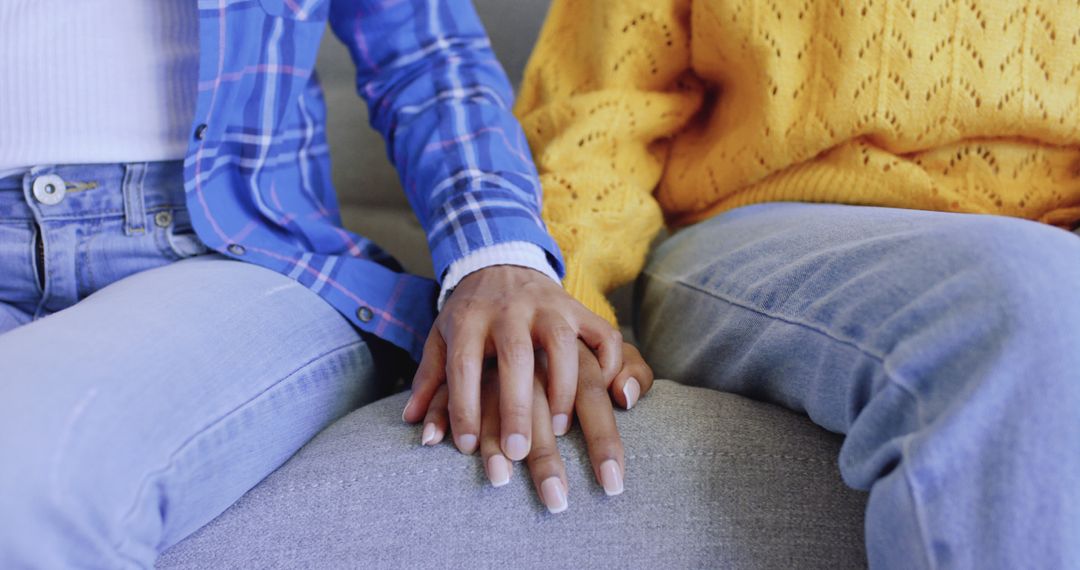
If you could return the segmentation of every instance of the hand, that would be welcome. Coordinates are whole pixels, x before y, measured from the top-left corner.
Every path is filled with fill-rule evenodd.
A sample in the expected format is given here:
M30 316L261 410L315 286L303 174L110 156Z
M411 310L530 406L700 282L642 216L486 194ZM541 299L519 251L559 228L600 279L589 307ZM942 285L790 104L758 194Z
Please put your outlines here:
M579 343L578 362L580 381L575 407L584 433L595 478L609 496L622 493L625 469L624 452L615 421L611 399L622 399L625 408L625 392L631 392L635 385L642 395L654 384L652 372L632 345L624 344L625 361L614 383L605 382L595 356L587 346ZM558 513L568 507L568 487L564 463L559 453L552 432L547 400L543 387L544 372L538 369L533 382L533 446L526 460L534 485L541 499L551 512ZM500 431L499 398L499 384L496 370L490 369L484 373L480 448L486 472L493 486L499 487L509 482L514 467L501 451L498 436ZM422 444L435 445L441 441L448 428L447 389L444 384L438 388L425 419ZM632 395L631 407L638 396Z
M446 383L448 390L448 410L455 443L461 452L471 454L476 450L480 433L481 374L485 357L495 356L498 362L499 406L499 446L505 456L513 460L522 460L528 455L533 440L534 352L541 347L547 355L549 375L546 385L550 416L547 421L557 435L568 432L578 381L577 343L579 338L596 354L604 380L613 380L623 360L621 333L569 296L560 285L537 271L515 266L493 266L473 273L462 280L448 299L429 334L418 370L413 380L412 395L403 413L403 420L413 423L423 418L440 386Z

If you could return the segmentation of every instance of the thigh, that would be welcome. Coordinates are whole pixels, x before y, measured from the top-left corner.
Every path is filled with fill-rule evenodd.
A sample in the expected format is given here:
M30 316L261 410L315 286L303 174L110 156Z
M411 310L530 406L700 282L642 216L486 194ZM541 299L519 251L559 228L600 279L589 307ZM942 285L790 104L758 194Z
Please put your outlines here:
M36 236L32 223L26 220L15 220L9 219L5 210L7 195L11 191L0 187L0 335L29 322L40 299L41 292L37 277L34 256L34 251Z
M11 305L0 303L0 335L12 330L29 322L31 318L29 314Z
M871 397L890 387L898 398L921 399L921 419L930 418L972 387L968 382L990 367L1013 376L1035 373L1064 382L1077 374L1069 370L1076 351L1061 346L1080 332L1080 241L1074 234L1040 224L1010 218L851 206L778 203L744 207L684 230L657 248L639 283L637 327L643 351L659 375L767 400L805 413L831 431L846 432ZM890 418L900 432L907 430L901 423L921 421L910 405L911 416Z
M18 532L46 536L60 525L70 545L95 543L91 550L70 556L102 556L101 565L115 567L125 561L147 566L159 551L210 520L285 460L327 424L377 393L369 349L353 327L326 303L299 284L267 269L205 255L141 273L109 286L69 308L0 336L0 356L4 377L0 385L0 446L6 453L0 465L0 487L22 490L0 497L0 511L27 514Z

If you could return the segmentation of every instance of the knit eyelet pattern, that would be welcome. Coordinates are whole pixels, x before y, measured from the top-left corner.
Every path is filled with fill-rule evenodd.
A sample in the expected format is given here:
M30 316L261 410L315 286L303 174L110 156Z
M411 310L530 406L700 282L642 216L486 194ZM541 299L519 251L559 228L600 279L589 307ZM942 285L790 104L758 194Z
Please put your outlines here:
M743 205L775 201L838 203L1015 216L1068 227L1080 221L1080 3L1076 0L598 0L555 0L528 69L517 107L539 167L545 192L545 217L568 261L567 288L588 306L611 318L603 293L637 275L651 240L664 225L683 226Z

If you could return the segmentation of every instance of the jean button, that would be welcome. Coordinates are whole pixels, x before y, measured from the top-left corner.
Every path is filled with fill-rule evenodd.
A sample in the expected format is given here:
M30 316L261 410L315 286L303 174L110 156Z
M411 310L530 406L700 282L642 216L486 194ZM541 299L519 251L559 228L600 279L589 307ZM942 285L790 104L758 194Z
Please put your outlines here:
M172 222L172 214L167 211L162 211L157 213L154 217L155 224L160 228L167 228Z
M241 256L246 253L246 249L242 245L236 244L230 244L227 249L230 253L237 256Z
M54 205L60 203L64 198L66 194L66 185L62 178L56 175L51 174L37 177L33 182L32 192L36 200L45 205Z
M205 136L208 126L205 124L201 124L196 127L194 132L194 136L196 140L204 140Z
M360 321L365 323L370 322L373 318L373 312L370 308L365 306L361 306L357 311L357 316Z

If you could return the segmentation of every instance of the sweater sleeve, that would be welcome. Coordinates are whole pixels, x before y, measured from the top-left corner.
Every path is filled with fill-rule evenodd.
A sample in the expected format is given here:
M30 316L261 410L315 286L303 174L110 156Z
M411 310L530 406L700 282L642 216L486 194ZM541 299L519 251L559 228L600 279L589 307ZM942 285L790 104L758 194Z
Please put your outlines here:
M596 313L615 324L615 314L605 294L636 277L642 268L650 244L664 224L661 210L654 196L670 152L668 139L683 129L701 107L704 89L690 72L690 0L555 0L529 63L515 112L522 122L536 162L544 192L543 211L548 227L564 254L566 269L564 285L570 294Z

